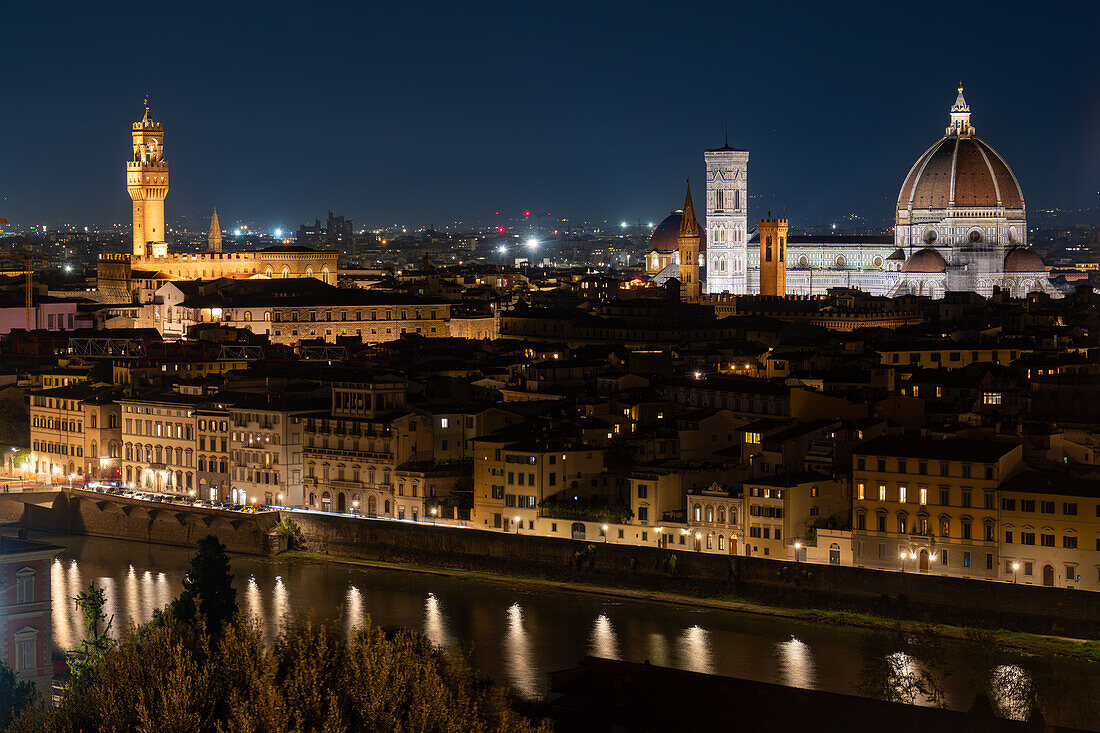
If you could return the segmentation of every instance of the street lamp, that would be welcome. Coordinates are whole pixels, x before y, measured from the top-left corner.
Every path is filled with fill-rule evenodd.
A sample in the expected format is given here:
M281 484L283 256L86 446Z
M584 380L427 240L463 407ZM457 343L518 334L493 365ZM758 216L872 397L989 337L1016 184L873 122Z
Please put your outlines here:
M604 524L601 528L601 533L603 537L605 544L607 541L607 535L609 528L608 524Z
M514 519L515 524L516 528L516 533L518 536L520 527L521 517L517 515Z
M359 501L354 499L352 503L353 507L353 513L357 515L359 514L358 509L359 505Z
M796 541L794 544L795 552L795 557L796 563L800 561L800 552L802 545L800 541Z
M900 571L904 574L904 561L908 555L904 551L900 553Z
M1012 562L1012 566L1014 577L1013 581L1015 585L1017 581L1017 572L1019 568L1019 562Z
M438 513L438 508L434 506L430 508L430 513L432 517L433 526L436 522L436 518Z

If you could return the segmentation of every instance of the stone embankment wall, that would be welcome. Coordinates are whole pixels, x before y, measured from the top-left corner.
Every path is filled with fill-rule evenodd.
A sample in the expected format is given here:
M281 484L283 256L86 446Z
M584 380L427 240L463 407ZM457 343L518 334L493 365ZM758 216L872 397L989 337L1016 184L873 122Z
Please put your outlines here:
M860 568L779 561L739 556L728 556L519 535L413 523L287 512L300 529L308 550L363 559L424 564L459 569L530 575L544 578L809 607L849 610L938 623L997 627L1100 639L1100 595L1085 591L1009 584L913 573L893 573Z
M77 490L37 494L0 494L0 521L48 532L70 533L191 547L206 535L214 535L232 552L251 554L268 554L278 550L278 540L271 531L278 518L275 512L249 514L136 500Z

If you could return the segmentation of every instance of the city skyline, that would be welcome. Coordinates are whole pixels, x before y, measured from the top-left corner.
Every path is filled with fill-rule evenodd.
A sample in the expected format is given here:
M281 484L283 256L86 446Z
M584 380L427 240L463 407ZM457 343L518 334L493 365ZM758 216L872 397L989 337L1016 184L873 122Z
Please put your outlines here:
M872 223L888 223L905 167L938 137L959 76L966 87L979 132L1011 160L1031 209L1094 207L1096 140L1088 132L1096 111L1096 72L1072 37L1089 26L1037 15L972 13L988 31L1009 37L1029 32L1033 46L1054 49L1049 57L1031 58L1006 88L1003 69L1021 63L1012 45L991 45L983 56L959 61L954 34L922 37L924 52L896 53L880 63L866 63L885 47L895 11L841 13L831 21L838 35L822 38L812 8L784 14L783 25L770 11L746 9L743 17L693 7L652 24L655 8L643 7L610 27L608 10L594 9L586 22L565 24L566 14L524 22L528 9L450 17L445 9L421 19L387 8L363 34L354 14L283 8L259 19L237 8L215 17L202 5L189 14L144 10L159 45L157 55L135 69L128 67L122 8L83 18L84 34L67 40L64 52L33 55L43 25L32 9L15 10L21 33L2 52L14 74L12 114L0 121L9 176L0 180L0 206L12 224L126 221L128 205L117 184L127 125L140 117L143 94L167 129L166 151L174 173L167 221L200 221L216 203L226 221L253 221L290 230L332 208L367 226L481 223L530 210L582 221L656 222L678 205L684 177L702 184L701 150L721 144L726 124L731 145L752 151L751 217L780 211L796 222L830 221L855 213ZM707 24L708 12L739 26L731 63L720 23ZM80 115L42 113L58 103L57 88ZM770 42L804 50L765 59ZM682 42L692 27L705 30L702 42ZM186 50L199 41L218 52L195 54ZM367 34L369 55L335 41L356 45ZM255 24L251 33L232 34L247 21ZM548 64L556 69L552 81L539 73ZM1054 74L1054 67L1073 68L1077 75ZM306 58L282 49L297 44ZM480 42L497 32L496 46ZM899 77L912 86L899 94Z

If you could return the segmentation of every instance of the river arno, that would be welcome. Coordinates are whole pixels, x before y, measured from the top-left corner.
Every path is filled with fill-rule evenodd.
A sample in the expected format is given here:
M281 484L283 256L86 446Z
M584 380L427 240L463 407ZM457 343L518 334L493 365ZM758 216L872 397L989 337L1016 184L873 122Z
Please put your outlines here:
M430 574L233 555L233 570L241 608L262 621L268 637L276 633L289 614L315 612L319 619L338 621L349 633L368 618L381 626L398 625L418 630L442 647L472 648L472 660L481 670L527 697L545 695L548 672L574 666L586 653L810 688L856 693L863 661L859 647L867 631L811 624L759 615L543 590L517 584L515 588ZM144 622L179 593L191 552L185 549L116 540L52 535L38 537L67 548L53 565L52 583L55 641L62 649L75 646L83 629L71 598L91 580L105 588L116 630ZM950 673L944 684L949 707L966 709L983 680L962 643L947 643L945 656ZM1053 678L1086 682L1084 690L1100 688L1100 665L1060 658L1046 660ZM1060 722L1097 727L1096 713L1070 712Z

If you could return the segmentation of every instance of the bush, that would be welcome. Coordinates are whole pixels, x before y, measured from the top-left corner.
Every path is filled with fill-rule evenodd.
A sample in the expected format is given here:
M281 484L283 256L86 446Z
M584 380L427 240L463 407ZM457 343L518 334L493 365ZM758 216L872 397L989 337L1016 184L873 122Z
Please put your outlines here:
M265 646L260 626L240 615L218 637L207 633L201 622L196 626L167 613L160 624L126 630L115 647L87 671L83 685L65 691L57 707L38 705L24 712L9 729L15 733L106 730L157 733L168 731L262 731L274 733L297 731L501 731L506 733L550 730L546 724L535 725L513 710L505 691L474 672L465 657L436 650L423 636L403 629L390 636L369 623L349 640L343 631L309 620L294 621L270 647Z

